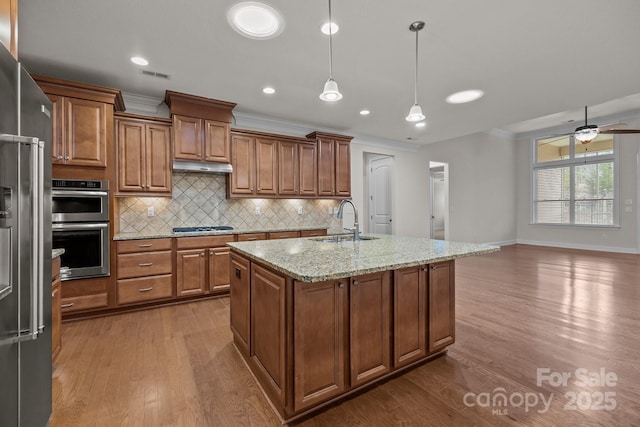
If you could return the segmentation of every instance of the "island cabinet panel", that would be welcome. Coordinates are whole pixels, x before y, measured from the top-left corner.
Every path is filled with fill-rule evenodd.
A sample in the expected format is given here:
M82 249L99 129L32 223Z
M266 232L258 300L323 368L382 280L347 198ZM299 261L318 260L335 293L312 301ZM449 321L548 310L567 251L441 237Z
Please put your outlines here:
M294 353L294 410L298 411L315 405L345 392L347 388L348 367L346 322L348 317L346 295L348 279L340 281L331 281L315 283L294 282L294 335L293 339Z
M231 270L230 281L230 323L231 329L234 334L234 341L240 350L247 356L249 355L250 343L250 261L232 252L230 266Z
M427 297L426 275L424 267L417 266L394 271L394 323L394 368L399 368L425 357L427 353L426 343Z
M286 278L268 270L254 263L251 267L251 335L250 355L255 364L257 370L256 375L261 376L265 381L267 392L279 402L284 404L285 382L285 346L286 342L285 317L285 292Z
M351 278L350 291L350 359L351 387L359 386L391 371L391 328L392 324L391 311L391 271L382 272Z
M428 289L429 311L428 319L429 319L428 346L429 354L443 349L449 345L453 344L455 340L455 313L454 260L429 265Z
M177 296L185 296L196 295L205 293L206 277L205 249L194 249L192 250L180 250L176 252L177 260L176 264L177 274L176 280L177 290Z

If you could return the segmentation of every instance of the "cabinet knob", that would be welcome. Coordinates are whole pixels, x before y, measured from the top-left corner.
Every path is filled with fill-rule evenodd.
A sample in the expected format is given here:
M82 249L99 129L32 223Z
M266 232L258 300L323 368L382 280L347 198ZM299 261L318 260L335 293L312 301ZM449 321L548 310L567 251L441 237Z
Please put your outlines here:
M339 288L344 288L344 283L340 282L338 285Z
M64 157L60 155L58 156L57 157L58 160L62 160L63 158Z
M71 157L67 156L66 155L65 160L70 160L70 158Z
M201 252L200 257L204 257L204 253L202 253Z
M358 285L359 282L356 280L354 280L353 283L353 285Z

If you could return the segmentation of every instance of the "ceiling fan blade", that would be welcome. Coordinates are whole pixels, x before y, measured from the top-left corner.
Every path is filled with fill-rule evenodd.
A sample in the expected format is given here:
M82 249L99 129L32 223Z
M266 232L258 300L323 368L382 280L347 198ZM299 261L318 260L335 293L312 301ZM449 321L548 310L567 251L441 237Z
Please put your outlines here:
M602 130L598 133L607 134L633 134L640 133L640 129L610 129L608 130Z

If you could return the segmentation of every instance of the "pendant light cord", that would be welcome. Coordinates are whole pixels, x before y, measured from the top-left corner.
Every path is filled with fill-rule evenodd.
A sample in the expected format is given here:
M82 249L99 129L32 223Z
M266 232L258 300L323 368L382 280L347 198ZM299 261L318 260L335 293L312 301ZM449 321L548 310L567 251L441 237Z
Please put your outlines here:
M420 31L415 31L416 37L415 59L415 64L414 85L414 105L417 105L417 95L418 73L418 32Z
M333 79L332 72L332 35L333 31L332 26L332 21L331 4L331 0L328 1L329 5L329 27L330 47L330 79Z

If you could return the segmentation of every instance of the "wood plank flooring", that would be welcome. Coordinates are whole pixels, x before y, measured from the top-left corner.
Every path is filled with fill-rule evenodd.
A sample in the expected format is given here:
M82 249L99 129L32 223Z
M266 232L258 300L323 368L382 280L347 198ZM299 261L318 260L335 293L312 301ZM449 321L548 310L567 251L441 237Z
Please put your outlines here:
M444 356L298 423L303 426L640 426L640 256L515 245L506 247L499 253L456 261L456 342ZM280 424L233 347L229 324L229 300L224 298L63 324L63 348L54 366L52 427L91 426L276 426ZM598 373L602 368L617 375L616 386L576 385L575 371L579 368ZM550 373L571 372L566 385L537 384L537 368L548 368ZM617 406L613 410L591 409L597 403L613 405L612 398ZM500 392L512 400L501 407ZM575 393L580 399L572 404L566 393ZM521 399L529 399L531 405L527 411ZM540 398L551 402L547 412ZM604 392L613 393L603 402Z

